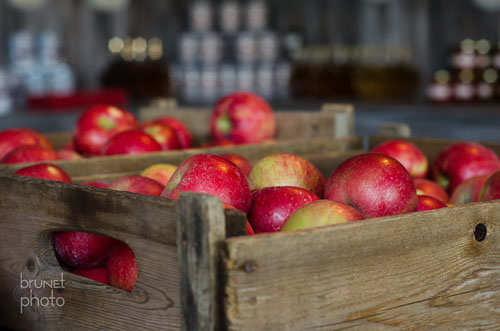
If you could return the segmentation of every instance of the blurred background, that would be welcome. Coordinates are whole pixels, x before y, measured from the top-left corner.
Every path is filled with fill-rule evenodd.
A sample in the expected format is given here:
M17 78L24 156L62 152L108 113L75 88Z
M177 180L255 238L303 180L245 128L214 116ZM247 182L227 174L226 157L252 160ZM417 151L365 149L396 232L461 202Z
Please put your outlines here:
M348 102L356 104L357 132L371 134L381 122L408 122L416 135L437 136L465 139L500 140L499 82L500 58L500 0L243 0L195 1L179 0L1 0L0 5L0 129L20 123L45 131L72 129L69 124L77 112L94 103L113 103L134 109L159 97L173 97L182 105L210 106L224 94L241 89L257 92L279 109L318 109L322 102Z

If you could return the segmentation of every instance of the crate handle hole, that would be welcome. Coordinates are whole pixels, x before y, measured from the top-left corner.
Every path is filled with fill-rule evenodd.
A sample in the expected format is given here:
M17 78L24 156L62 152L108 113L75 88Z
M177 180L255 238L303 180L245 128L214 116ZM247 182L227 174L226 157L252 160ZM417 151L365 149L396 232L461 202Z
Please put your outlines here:
M53 233L53 247L60 266L66 271L127 291L131 293L137 279L138 273L138 267L134 253L130 247L123 242L112 237L90 233L71 231L60 231Z
M476 225L474 231L474 236L476 240L476 241L481 242L486 238L487 232L487 226L482 223L480 223Z

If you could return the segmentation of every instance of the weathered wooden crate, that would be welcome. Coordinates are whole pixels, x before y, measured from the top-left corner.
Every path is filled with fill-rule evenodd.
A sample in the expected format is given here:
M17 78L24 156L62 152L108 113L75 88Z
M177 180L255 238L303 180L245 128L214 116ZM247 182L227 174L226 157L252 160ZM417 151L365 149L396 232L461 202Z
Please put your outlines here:
M282 110L276 111L277 127L277 133L276 138L279 140L292 140L322 137L346 137L354 134L354 107L350 104L326 103L322 105L321 110L297 111L292 111ZM149 106L140 109L138 115L138 121L143 122L154 119L161 116L171 116L179 119L185 124L191 133L195 143L199 145L210 140L209 126L210 120L211 110L206 108L197 108L179 107L174 99L161 99L153 101ZM63 146L72 139L72 132L61 132L59 133L50 133L46 135L56 149Z
M166 199L50 181L9 175L0 175L0 298L0 326L24 330L83 329L105 328L118 330L131 329L153 330L162 329L180 329L179 267L177 258L176 231L177 212L182 204ZM139 267L139 278L132 294L98 283L62 270L57 261L52 246L52 232L66 230L83 231L108 235L128 243L135 252ZM63 307L48 309L37 309L20 314L20 274L24 279L41 280L61 279L61 272L66 282L66 286L62 294L66 299ZM245 233L245 216L237 211L224 211L218 199L197 197L191 206L183 209L216 217L225 224L224 235L229 237ZM318 156L310 155L308 159L320 166L333 168L354 152ZM101 175L101 179L112 179L116 174ZM203 204L211 200L209 209Z
M500 201L489 202L369 220L296 232L230 237L227 232L240 233L243 220L239 212L225 212L218 198L196 194L184 194L177 203L164 199L12 176L0 176L0 297L0 324L11 328L48 330L57 329L179 329L182 324L189 330L356 329L429 329L456 330L498 329L500 321ZM58 265L50 241L51 233L58 230L78 230L110 235L129 244L136 254L139 267L139 277L134 291L130 294L65 272L67 300L61 309L35 312L31 318L19 314L16 290L21 272L32 279L60 278L61 269ZM331 157L332 170L338 160Z

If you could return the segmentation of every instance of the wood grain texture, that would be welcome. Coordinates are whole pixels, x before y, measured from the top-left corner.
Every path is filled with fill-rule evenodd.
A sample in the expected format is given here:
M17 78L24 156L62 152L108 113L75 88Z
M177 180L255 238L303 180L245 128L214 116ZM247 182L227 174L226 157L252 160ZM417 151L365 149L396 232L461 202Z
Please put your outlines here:
M125 173L137 172L144 169L148 166L157 163L166 163L179 164L186 159L191 156L202 153L222 154L227 153L232 153L239 154L253 162L258 160L265 156L276 153L291 153L299 155L327 153L347 150L361 147L361 137L343 137L345 138L322 137L300 140L291 140L232 146L207 148L203 149L191 149L143 154L131 156L125 155L118 155L106 157L97 157L72 161L53 161L52 163L59 165L72 177L82 177L100 174ZM10 174L19 168L27 166L29 164L15 164L17 165L0 166L0 174Z
M229 330L300 330L304 329L335 330L353 329L358 330L424 330L428 329L451 330L498 330L500 323L500 211L500 201L496 201L362 221L290 233L265 234L257 236L228 239L226 264L227 278L225 309ZM474 239L474 230L477 223L485 224L488 232L485 241L479 242Z
M218 249L225 239L225 222L222 203L219 199L209 195L195 195L182 193L179 200L178 209L179 216L177 224L178 228L177 235L178 257L180 269L180 286L183 330L215 331L220 329L217 317L220 313L216 310L222 308L218 303L219 288L220 284L218 276L219 260Z
M110 330L139 329L151 330L180 328L179 281L176 242L176 216L175 203L169 200L122 192L113 192L63 183L58 183L23 177L0 177L0 298L0 325L16 329L29 330L63 330L106 328ZM127 243L134 251L139 268L139 277L132 293L125 292L87 279L62 270L57 261L52 247L51 232L62 230L83 231L108 235ZM38 280L60 279L62 273L65 280L65 305L58 309L40 308L21 315L19 299L20 273L26 278Z

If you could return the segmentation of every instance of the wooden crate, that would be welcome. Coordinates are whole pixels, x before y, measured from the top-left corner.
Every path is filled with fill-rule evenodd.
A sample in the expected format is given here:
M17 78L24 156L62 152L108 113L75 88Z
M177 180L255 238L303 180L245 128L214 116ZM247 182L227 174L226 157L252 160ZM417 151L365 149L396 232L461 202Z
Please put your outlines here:
M282 110L276 111L277 125L277 133L276 138L279 140L291 140L322 137L346 137L354 134L354 107L350 104L324 103L319 111L292 111ZM143 122L154 119L161 116L171 116L179 119L185 124L193 136L194 142L199 145L210 140L209 126L211 110L206 108L198 108L178 107L174 99L159 99L154 101L148 106L140 109L138 115L138 121ZM50 133L46 135L56 149L60 148L72 139L72 132L61 132L59 133Z
M467 330L496 329L500 323L500 201L473 204L288 233L282 233L229 237L226 231L241 232L242 214L224 212L218 198L196 194L184 194L178 202L152 197L12 176L0 176L0 295L6 301L0 301L0 324L11 328L48 330L57 329L179 329L182 323L188 330L358 329L417 329ZM130 294L66 272L68 303L59 311L39 312L38 320L19 315L19 305L12 293L19 284L19 272L25 273L34 279L49 279L61 273L50 244L50 233L57 230L88 231L112 236L129 244L135 252L139 267L139 277L135 290ZM325 165L329 157L315 156ZM339 160L338 156L331 159L332 169Z
M322 137L300 140L293 140L270 142L259 144L249 144L225 147L214 147L203 149L190 149L153 153L149 153L131 156L127 155L118 155L106 157L98 157L83 159L75 161L56 161L50 162L60 166L77 182L83 182L100 177L108 177L111 173L116 177L123 175L127 175L139 172L148 166L157 163L166 163L179 164L190 156L202 153L211 153L215 154L232 153L240 154L254 163L265 156L276 153L291 153L302 156L321 154L327 155L352 150L359 150L362 146L362 141L360 137L350 136L345 138ZM28 164L17 164L0 167L0 173L9 174L18 169Z
M0 326L25 330L39 330L96 328L114 330L136 329L147 330L163 330L180 329L181 308L179 294L180 283L176 241L177 215L188 215L184 210L177 214L179 208L188 209L195 213L217 218L224 225L224 238L244 234L245 216L238 211L224 211L218 198L195 195L194 199L188 194L189 208L184 204L166 199L50 181L0 174L0 296ZM59 266L52 247L51 233L65 230L82 231L108 235L127 243L135 252L139 268L139 276L134 290L131 294L64 271ZM65 306L56 309L39 309L20 315L20 273L24 279L43 280L60 279L62 273L67 285L62 295L66 298ZM334 168L353 152L345 154L334 153L326 156L310 155L309 159L319 166Z
M321 108L321 111L299 111L290 111L284 110L275 112L277 123L277 131L276 138L280 140L290 140L320 137L346 137L354 134L354 107L350 104L324 103ZM196 108L178 107L174 99L159 99L152 102L149 106L140 109L138 116L140 122L149 121L161 116L170 116L178 118L184 122L188 128L193 134L194 140L199 144L210 140L209 124L210 122L211 110L204 108Z

